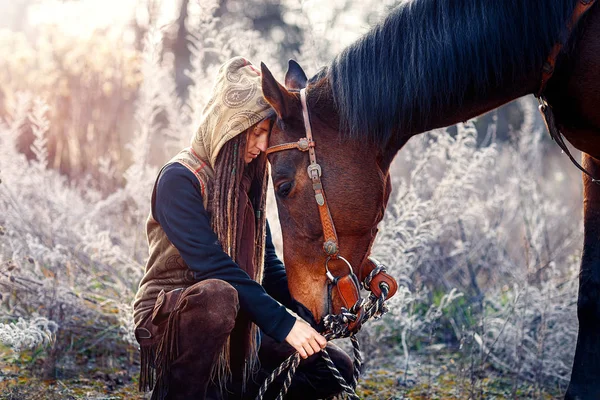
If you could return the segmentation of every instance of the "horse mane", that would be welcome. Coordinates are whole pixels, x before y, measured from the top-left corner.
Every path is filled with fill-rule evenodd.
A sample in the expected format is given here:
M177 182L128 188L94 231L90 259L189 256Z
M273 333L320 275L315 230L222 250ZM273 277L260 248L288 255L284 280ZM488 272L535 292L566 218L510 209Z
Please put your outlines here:
M576 4L576 0L408 0L403 2L380 23L336 57L327 69L327 78L335 105L340 117L340 130L353 138L372 141L383 146L398 135L409 135L419 133L418 129L442 110L460 107L467 95L482 99L492 90L515 80L523 79L534 70L540 70L551 48L559 38Z

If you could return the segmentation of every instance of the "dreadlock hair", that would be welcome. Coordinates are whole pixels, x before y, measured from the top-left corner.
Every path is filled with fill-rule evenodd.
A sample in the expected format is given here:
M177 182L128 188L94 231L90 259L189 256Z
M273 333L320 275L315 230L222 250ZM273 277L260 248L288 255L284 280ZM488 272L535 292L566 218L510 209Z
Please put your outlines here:
M248 174L251 180L249 197L255 211L254 264L254 276L250 277L261 284L263 274L266 239L266 214L265 210L268 179L268 171L266 154L262 153L247 166L245 162L245 153L247 141L247 133L255 128L252 126L246 131L229 140L220 151L215 164L215 174L211 184L212 197L209 202L208 207L211 213L211 225L225 251L236 263L238 259L238 224L241 217L238 214L241 185L244 174ZM251 323L248 354L243 373L243 386L258 366L258 350L259 344L257 340L258 328ZM211 374L222 390L231 376L229 361L231 347L228 339L224 350L221 354Z
M265 212L268 172L266 155L262 153L247 166L244 159L247 140L247 132L252 130L254 125L246 131L229 140L220 151L215 164L215 175L212 185L212 196L209 206L211 213L211 224L224 250L236 262L238 255L238 240L237 235L239 218L237 214L239 207L239 196L242 179L245 173L249 174L252 182L249 196L256 214L256 235L255 242L257 250L256 254L255 265L260 272L259 277L252 277L259 281L262 277L262 270L266 237L266 216Z

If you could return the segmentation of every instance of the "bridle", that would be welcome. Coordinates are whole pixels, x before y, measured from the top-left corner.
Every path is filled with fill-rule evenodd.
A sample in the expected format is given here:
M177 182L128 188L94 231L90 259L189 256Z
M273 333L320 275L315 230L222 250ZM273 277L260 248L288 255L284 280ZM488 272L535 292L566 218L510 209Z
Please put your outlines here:
M549 104L544 94L547 85L555 71L557 60L564 46L564 41L559 40L553 47L546 61L543 65L541 81L539 88L535 95L539 103L539 109L548 131L552 139L558 144L561 149L569 158L574 165L586 175L590 178L593 183L600 185L600 178L593 175L582 166L573 156L567 146L557 125L552 108ZM590 9L597 0L579 0L576 5L570 20L567 22L566 31L566 35L568 38L579 21Z
M327 326L327 319L334 322L342 321L344 326L336 331L336 324L330 324L334 329L325 336L329 338L350 337L354 350L354 371L352 386L348 385L331 360L325 348L322 352L325 362L342 387L345 393L350 395L350 399L359 399L354 390L357 384L361 363L358 341L354 335L359 328L361 321L385 312L384 301L395 293L398 286L394 278L387 274L384 267L370 256L360 268L359 276L364 288L372 292L368 302L361 300L357 280L350 263L339 255L338 238L325 195L321 179L322 170L316 159L315 148L307 105L306 91L303 87L300 92L306 136L293 143L287 143L270 147L266 151L267 155L276 152L292 149L309 152L310 163L307 171L312 183L323 229L324 240L323 249L327 257L325 261L326 276L332 285L336 285L345 306L339 315L329 315L324 318ZM574 160L563 141L557 128L550 108L544 97L544 91L547 83L553 74L556 61L563 45L559 41L552 50L544 67L540 88L536 95L540 102L540 109L552 136L569 156L572 162L592 178L593 182L600 183L600 179L595 179ZM261 387L257 399L262 399L269 385L284 371L289 370L279 397L283 398L289 387L293 375L300 362L299 354L293 354L267 378ZM567 26L569 33L581 17L597 0L579 0L572 17ZM340 259L346 263L349 268L349 274L340 278L335 278L328 268L328 262L332 259ZM344 317L348 314L354 315L356 323L350 322ZM346 291L352 294L352 299L348 299L343 296ZM358 318L359 309L364 307L362 317Z
M313 139L312 130L309 117L306 99L306 90L301 88L300 92L303 114L306 137L300 139L294 143L287 143L270 147L266 151L267 155L272 153L290 149L296 149L304 152L308 151L310 161L307 172L312 184L323 230L324 237L323 250L327 256L327 260L334 259L340 259L350 265L348 261L339 255L338 237L325 195L321 179L322 169L316 160L315 143Z
M295 142L286 143L269 147L266 151L267 155L276 152L295 149L304 152L308 152L309 157L308 176L311 181L324 235L323 250L326 256L325 261L325 274L329 282L329 306L331 310L331 290L335 286L345 309L349 310L361 300L359 282L363 282L363 287L371 290L374 294L381 293L380 285L387 285L389 292L387 296L388 300L397 291L397 283L394 278L387 274L381 264L369 256L361 267L359 273L360 281L354 273L350 262L340 255L338 236L325 194L321 179L322 169L316 158L315 148L316 144L313 138L312 128L308 111L306 89L302 88L299 93L302 106L302 111L306 136ZM334 276L329 269L330 260L340 260L346 264L349 270L349 274L339 277ZM349 327L351 331L360 329L360 323L349 322ZM373 275L374 270L380 271Z
M321 179L322 167L317 163L315 147L307 104L306 88L302 88L300 92L305 131L306 136L295 142L273 146L266 149L266 154L295 149L309 154L309 164L307 172L312 184L315 198L318 208L324 237L323 250L325 254L325 274L328 280L328 302L329 312L323 319L324 335L327 340L349 337L353 347L354 358L352 381L346 382L331 359L326 348L322 350L322 357L331 372L349 398L355 400L359 399L355 392L361 369L362 361L359 343L355 335L363 323L372 317L377 319L388 310L384 302L396 293L398 285L394 278L387 274L385 266L369 256L359 268L359 280L356 276L350 263L340 255L338 237L329 208ZM262 399L269 385L284 371L288 371L279 398L283 398L291 382L292 377L300 361L300 356L296 353L283 362L264 382L256 399ZM329 261L339 259L348 266L349 274L339 277L334 276L329 269ZM334 287L343 305L339 313L332 313L332 297L331 293ZM372 291L367 300L360 297L360 281L365 290ZM374 234L367 251L370 251L375 236Z

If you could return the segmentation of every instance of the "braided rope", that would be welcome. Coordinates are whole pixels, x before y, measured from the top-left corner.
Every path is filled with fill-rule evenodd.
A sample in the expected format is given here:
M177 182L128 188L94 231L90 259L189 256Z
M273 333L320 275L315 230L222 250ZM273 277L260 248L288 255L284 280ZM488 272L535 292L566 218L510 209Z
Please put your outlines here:
M380 283L381 295L378 299L372 292L367 299L360 299L349 310L343 307L339 314L330 314L324 317L323 321L327 333L324 336L328 341L341 338L350 338L353 348L354 357L352 383L348 384L331 359L326 349L321 350L322 356L326 364L346 395L351 400L360 400L355 391L360 375L362 364L362 358L358 338L348 328L350 322L356 322L359 318L359 310L363 311L360 315L360 325L372 318L377 319L382 317L389 310L385 302L389 292L389 286L384 283ZM255 400L262 400L268 388L277 377L287 370L287 375L277 400L282 400L288 390L296 370L300 362L300 355L296 352L286 359L265 381L262 385ZM365 279L363 285L368 291L370 283L374 276L381 272L386 272L385 267L379 265Z
M354 387L349 385L336 367L326 349L322 349L322 355L323 359L333 375L349 398L353 400L359 400L359 397L356 395Z
M353 367L353 374L351 386L351 390L348 390L349 386L335 365L326 359L330 356L323 354L328 367L344 391L351 400L359 399L355 391L360 375L362 364L362 359L359 342L354 333L349 331L348 326L349 322L355 322L359 317L358 312L362 307L363 311L360 317L361 325L372 317L379 318L388 310L384 303L389 292L388 284L382 283L380 288L382 293L378 299L372 292L368 299L362 299L358 301L352 306L350 310L343 308L340 314L335 315L331 314L324 318L325 327L328 332L325 336L327 340L349 337L352 343L354 356Z
M362 356L360 350L360 345L358 339L355 335L351 335L350 339L353 346L354 359L353 366L354 366L353 371L353 378L352 385L354 389L356 389L360 375L363 361Z
M262 400L268 388L273 381L286 370L289 369L287 377L283 387L278 398L282 398L286 394L293 375L297 367L300 362L300 355L296 352L287 358L265 381L260 388L259 392L255 400ZM286 384L289 377L290 383Z
M292 379L294 374L295 374L296 369L300 362L300 356L297 352L289 369L285 380L281 390L276 400L283 400L283 398L287 392L291 384Z
M386 267L380 264L378 264L369 274L364 280L363 283L363 288L367 290L370 290L370 285L372 281L373 278L378 274L383 272L383 273L387 272L387 271Z

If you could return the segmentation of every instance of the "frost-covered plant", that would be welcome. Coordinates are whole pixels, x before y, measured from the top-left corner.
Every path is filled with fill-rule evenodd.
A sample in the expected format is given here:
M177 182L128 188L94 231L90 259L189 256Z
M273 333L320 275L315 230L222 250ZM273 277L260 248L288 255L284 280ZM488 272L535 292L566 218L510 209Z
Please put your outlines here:
M26 33L0 29L0 79L2 90L0 97L0 118L5 118L8 112L7 108L19 92L29 92L44 96L51 111L48 116L51 123L47 133L49 164L79 181L89 174L97 178L104 177L96 172L101 157L122 169L129 162L121 145L129 136L129 116L132 112L132 102L139 85L138 52L122 40L115 40L111 32L96 32L90 35L73 36L64 34L54 26L37 25ZM34 138L26 131L19 134L18 146L21 152L33 157L28 147ZM117 177L110 178L103 182L92 182L95 188L113 189ZM24 7L25 2L19 2L18 8Z
M58 328L57 324L42 317L35 317L29 321L19 317L18 322L4 323L0 323L0 343L9 346L16 352L28 349L32 349L38 346L51 343L54 339L55 333Z
M34 342L52 346L50 351L60 353L72 341L72 337L88 337L92 342L101 337L119 337L116 304L130 301L133 293L133 281L139 279L141 266L131 259L128 249L117 246L110 233L99 228L99 220L88 220L92 206L89 201L90 189L84 195L80 189L71 186L59 172L46 167L47 155L46 136L49 126L47 115L50 111L43 100L22 95L11 109L11 116L0 127L0 135L2 154L0 158L0 200L2 235L0 239L0 292L3 298L0 307L9 324L22 318L26 321L37 315L52 322L57 339L53 342L47 340ZM17 152L15 139L24 128L31 129L35 136L32 150L36 158L30 161ZM4 335L2 341L14 346L11 336ZM115 342L107 341L106 346L115 346ZM15 325L22 327L22 322Z
M473 352L467 347L461 348L465 357L477 357L476 363L481 368L488 364L515 375L515 379L528 379L542 385L552 381L564 382L568 378L576 336L576 299L577 265L581 227L579 219L569 216L578 212L579 204L569 205L569 198L560 198L556 188L572 183L552 179L563 167L570 168L566 160L552 158L541 139L544 133L534 114L535 107L530 99L521 99L520 104L525 120L508 145L476 146L477 131L472 123L458 125L454 134L449 130L432 132L413 139L400 153L392 169L395 187L374 248L374 255L387 264L391 273L408 288L390 302L391 312L379 323L366 328L372 342L387 343L400 336L403 352L401 364L408 358L407 350L436 342L452 352L466 339L475 341L480 350ZM437 304L447 304L432 319L422 312ZM419 329L427 321L432 328L429 338ZM450 297L455 303L441 302L455 291L462 293L462 298ZM423 314L417 317L413 310L418 310ZM415 327L416 335L408 334Z
M69 351L118 352L136 345L132 330L131 305L147 257L143 223L149 212L150 193L160 165L190 142L221 62L237 54L257 63L263 60L280 80L283 74L269 45L245 19L218 29L217 0L189 1L188 31L192 56L187 100L176 97L172 58L163 47L165 31L150 26L141 51L108 46L102 50L102 61L114 51L120 56L85 68L89 46L68 40L70 50L45 43L43 53L28 52L24 62L43 58L48 83L33 72L18 87L0 72L0 82L4 92L0 133L0 282L2 322L0 341L15 348L15 329L38 329L49 336L35 334L18 348L43 344L56 360ZM400 152L391 170L394 190L373 251L402 285L385 318L362 328L370 360L388 360L396 371L420 373L422 360L436 350L457 353L481 369L491 367L543 385L568 379L576 332L576 286L578 254L581 241L580 204L560 194L579 191L579 176L565 159L557 159L542 140L543 130L530 98L519 101L525 119L508 143L479 146L474 122L414 137ZM361 9L371 22L392 2L336 2L335 12L315 14L321 3L285 1L288 14L306 33L299 60L309 74L330 60L339 49L344 16ZM38 98L49 87L63 93L62 77L48 73L55 69L49 53L65 51L67 76L86 76L86 96L104 98L111 87L98 88L95 75L114 83L122 80L131 97L122 110L93 115L81 126L82 119L62 121L55 97ZM48 149L53 134L82 137L103 131L107 122L125 127L124 145L98 155L98 173L72 182L59 174ZM28 161L18 143L24 133L32 135ZM274 201L269 203L271 228L277 225ZM11 35L0 37L0 49L12 48L5 42ZM128 109L127 124L116 116ZM118 190L104 182L111 180L122 183ZM352 29L367 25L359 20ZM476 347L460 346L471 341ZM433 365L438 374L443 366Z

